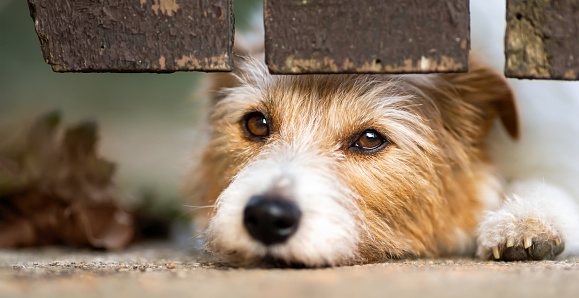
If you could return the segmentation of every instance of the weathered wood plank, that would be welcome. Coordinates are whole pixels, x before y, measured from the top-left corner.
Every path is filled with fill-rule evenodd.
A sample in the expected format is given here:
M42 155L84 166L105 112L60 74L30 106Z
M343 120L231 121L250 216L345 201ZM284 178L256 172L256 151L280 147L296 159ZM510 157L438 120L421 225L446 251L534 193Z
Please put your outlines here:
M469 9L469 0L274 0L265 0L265 37L266 60L271 73L417 73L440 72L468 72L468 52L470 48Z
M230 71L233 67L232 49L234 32L232 0L73 0L28 0L30 10L41 45L43 56L56 72L166 72L200 70L205 71Z
M505 42L505 52L506 58L505 73L506 77L538 79L579 80L579 0L507 0L507 28Z

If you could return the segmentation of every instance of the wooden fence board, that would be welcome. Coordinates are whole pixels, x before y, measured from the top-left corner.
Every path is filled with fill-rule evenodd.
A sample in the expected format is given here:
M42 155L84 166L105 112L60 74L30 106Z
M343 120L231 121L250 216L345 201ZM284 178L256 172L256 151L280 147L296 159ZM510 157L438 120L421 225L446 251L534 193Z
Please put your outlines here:
M506 77L538 79L579 80L579 0L507 0L507 28L505 42L505 52L506 58L505 73Z
M440 72L464 72L468 70L468 52L470 48L469 9L469 0L274 0L265 0L265 36L266 61L271 73L417 73Z
M131 1L115 0L28 0L30 10L41 45L43 55L54 71L63 72L167 72L197 70L208 71L230 71L233 67L233 58L232 53L234 29L232 0L135 0Z

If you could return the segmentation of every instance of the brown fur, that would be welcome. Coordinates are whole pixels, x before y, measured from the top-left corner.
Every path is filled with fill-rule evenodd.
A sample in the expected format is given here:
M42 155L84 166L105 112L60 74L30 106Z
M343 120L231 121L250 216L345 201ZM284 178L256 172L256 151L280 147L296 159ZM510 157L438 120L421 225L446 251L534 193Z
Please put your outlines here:
M212 102L210 121L210 138L197 168L192 171L190 191L198 205L212 205L220 194L243 167L259 156L263 146L281 142L295 142L306 131L314 130L318 133L303 145L334 161L332 167L339 176L362 200L358 203L363 214L362 222L368 228L362 235L357 259L350 262L370 262L409 256L441 256L457 251L464 241L462 233L473 239L483 206L479 196L480 183L494 173L485 149L485 141L495 118L499 117L510 135L516 138L519 133L516 103L510 88L504 78L474 59L468 74L444 74L393 76L383 75L323 75L279 76L265 84L260 77L251 75L252 63L235 73L241 80L229 74L214 74L209 92ZM385 117L365 97L390 95L409 98L395 104L395 109L416 116L411 119L398 119L391 125L400 124L419 138L409 139L401 131L386 131L377 120ZM348 141L358 133L369 128L381 129L393 144L373 155L360 155L347 150ZM266 144L255 143L244 136L239 123L244 113L259 110L270 117L274 132ZM253 83L262 95L262 100L233 101L223 102L229 88ZM212 217L211 211L198 216Z

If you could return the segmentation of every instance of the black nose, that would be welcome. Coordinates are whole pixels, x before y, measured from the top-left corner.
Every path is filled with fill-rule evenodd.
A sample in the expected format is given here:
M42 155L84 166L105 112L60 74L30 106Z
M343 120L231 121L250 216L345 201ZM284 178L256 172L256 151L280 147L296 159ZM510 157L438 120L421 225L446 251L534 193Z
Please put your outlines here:
M301 216L301 212L295 203L284 199L261 196L252 196L244 209L244 225L246 229L252 237L266 245L281 243L287 240L290 236L294 234L297 229Z

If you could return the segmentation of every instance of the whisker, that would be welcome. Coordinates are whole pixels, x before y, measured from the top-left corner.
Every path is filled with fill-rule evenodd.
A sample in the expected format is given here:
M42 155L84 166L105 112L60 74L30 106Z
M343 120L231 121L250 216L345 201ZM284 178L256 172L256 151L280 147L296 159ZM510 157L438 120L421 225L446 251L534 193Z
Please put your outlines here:
M195 209L213 208L217 207L215 206L217 205L209 205L203 206L187 205L182 205L185 207Z

